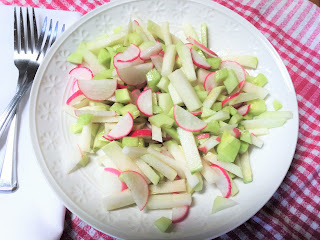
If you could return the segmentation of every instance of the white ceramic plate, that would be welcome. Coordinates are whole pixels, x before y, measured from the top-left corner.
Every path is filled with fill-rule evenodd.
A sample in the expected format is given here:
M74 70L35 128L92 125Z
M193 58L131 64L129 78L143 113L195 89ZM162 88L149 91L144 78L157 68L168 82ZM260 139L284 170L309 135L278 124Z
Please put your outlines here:
M264 206L280 185L289 168L295 149L298 130L298 115L295 91L289 75L279 56L272 46L257 29L239 15L220 5L211 1L189 0L160 0L156 1L146 0L134 1L128 0L114 1L96 9L83 17L62 36L51 49L38 71L31 94L30 114L31 132L33 144L39 164L52 187L68 208L86 222L101 231L119 238L130 239L202 239L216 237L235 228L246 221ZM265 143L262 149L253 149L251 159L254 177L254 182L245 185L240 181L235 180L240 190L234 198L239 204L234 207L213 215L210 214L213 200L219 191L207 184L202 192L194 194L194 200L189 215L186 220L176 225L171 233L161 233L153 226L153 222L160 216L170 216L170 211L158 211L140 212L136 206L106 213L101 206L101 193L87 179L81 171L68 175L63 170L63 163L68 160L64 147L72 148L72 137L68 130L68 118L60 111L67 98L71 85L68 81L68 72L74 66L66 61L67 56L75 50L80 42L91 40L105 33L111 32L113 28L122 25L126 27L130 14L134 14L143 19L150 19L159 23L166 21L171 22L170 29L179 36L183 36L181 26L189 21L195 28L199 28L201 22L207 23L209 30L209 46L220 55L233 54L248 54L257 56L259 60L259 68L252 73L264 73L270 81L265 87L272 93L267 100L269 107L274 98L281 101L285 110L292 111L294 117L286 123L284 127L272 129L270 135L263 137Z

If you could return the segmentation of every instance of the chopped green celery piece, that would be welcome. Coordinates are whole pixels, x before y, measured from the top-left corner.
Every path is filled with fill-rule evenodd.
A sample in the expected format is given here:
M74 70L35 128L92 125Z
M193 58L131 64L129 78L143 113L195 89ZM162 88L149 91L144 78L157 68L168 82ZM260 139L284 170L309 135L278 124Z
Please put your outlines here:
M229 208L237 204L236 203L236 202L228 198L225 198L221 196L217 196L214 201L212 209L212 214L216 213L227 208Z
M114 65L113 64L113 60L114 56L118 53L111 47L106 47L106 48L109 52L111 57L109 69L115 69Z
M160 108L161 106L161 108L165 114L169 113L169 112L174 105L172 101L171 97L169 93L160 93L162 94L158 94L158 104Z
M161 113L150 117L148 119L151 124L157 126L155 127L164 128L171 128L173 124L175 121L171 118L165 114Z
M228 94L229 94L239 85L239 81L234 71L235 70L229 69L228 70L228 74L227 78L223 82L227 90Z
M82 114L82 115L78 117L77 122L77 124L86 125L90 123L92 119L93 115L94 114Z
M157 85L160 81L161 77L160 73L154 68L152 69L146 74L147 82L148 87L152 89L153 93L154 92L158 90Z
M254 116L260 115L262 113L266 111L266 105L264 100L260 99L257 99L249 101L248 100L247 104L250 104L249 112L248 113L253 115Z
M205 102L204 101L207 97L208 96L208 92L206 91L196 91L196 93L199 98L201 102Z
M169 92L168 87L170 83L170 80L166 77L162 77L159 82L156 86L163 92L169 93L167 92Z
M239 153L242 154L248 150L249 146L249 144L245 142L241 141L240 150L239 148Z
M78 165L82 166L80 167L85 167L88 163L90 159L89 158L86 154L83 153L81 160L78 162Z
M114 78L113 77L113 69L106 69L104 70L103 70L97 74L93 77L93 80L108 79Z
M221 102L217 102L213 104L212 109L214 111L220 111L222 108L222 103Z
M116 111L117 113L117 115L121 115L120 110L125 106L123 104L119 103L114 103L110 108L111 111Z
M253 114L248 113L248 115L247 113L244 117L245 120L252 120L253 118Z
M203 107L202 110L201 118L207 118L212 116L215 112L215 111L210 109L210 108Z
M240 147L240 140L239 140L232 135L231 134L229 131L224 131L221 137L221 141L218 146L217 149L218 156L218 160L226 162L234 162L235 159L238 154Z
M94 101L90 100L89 102L89 106L97 106L102 107L103 110L106 111L110 110L110 106L101 102Z
M153 110L153 114L156 114L163 113L163 109L159 106L154 104L152 106Z
M205 91L204 86L202 85L197 85L193 87L195 91Z
M175 63L175 68L181 68L182 67L182 63L180 57L177 57Z
M213 58L207 58L206 61L211 65L211 69L216 70L214 69L219 69L221 61L221 58L217 57Z
M113 33L116 34L120 32L121 30L122 32L123 27L121 26L119 26L113 29Z
M131 33L129 35L129 42L138 46L143 42L143 40L139 33L135 32Z
M83 126L84 125L80 124L77 123L70 126L70 128L71 132L75 134L80 133L82 132Z
M119 110L121 115L124 116L127 112L131 112L130 113L134 119L140 116L140 112L137 107L137 106L133 104L129 104L123 107Z
M241 133L240 140L245 142L249 144L252 144L251 133L250 135L249 131L245 130L247 131L244 131Z
M152 104L157 105L158 105L157 94L153 92L152 95Z
M93 142L93 151L95 152L101 148L103 147L111 141L106 140L108 139L103 138L103 137L105 133L105 125L103 124L102 123L99 127L99 128Z
M194 191L198 192L196 191L201 191L203 188L203 180L202 175L198 172L197 172L193 174L196 175L198 177L199 181L199 183L194 187Z
M87 48L86 43L82 42L78 45L77 49L78 50L76 51L81 53L83 49L86 49Z
M139 143L139 139L136 137L124 137L122 138L122 142L121 142L123 147L126 146L134 147L138 147Z
M225 100L227 97L228 96L222 95L220 94L217 99L217 101L221 101L221 102Z
M249 75L246 76L246 81L247 81L261 87L264 87L268 81L264 74L260 73L255 77L253 77Z
M187 193L191 194L191 195L195 192L193 188L192 189L190 185L189 184L189 183L186 184L187 188Z
M216 83L220 83L224 81L225 81L228 76L229 72L228 74L228 69L224 69L226 68L222 69L221 69L215 72L214 76L214 80Z
M172 224L172 220L169 220L171 219L164 217L162 217L158 219L154 222L154 225L162 232L166 232L168 229Z
M168 113L167 115L171 118L174 119L174 114L173 113L174 107L172 107Z
M165 52L166 50L166 45L164 44L162 44L162 51Z
M231 185L231 196L236 196L234 195L238 194L239 190L236 184L233 180L232 178L230 179Z
M229 121L229 124L236 124L240 122L243 118L243 116L237 113L238 114L233 115Z
M75 52L71 54L67 57L67 61L74 64L81 64L83 61L83 55L79 52Z
M228 124L222 121L219 121L219 125L220 127L224 127L224 126L228 125Z
M201 37L201 42L206 48L208 45L208 41L207 43L208 37L208 32L206 23L202 23L201 26L200 30L201 34L200 33Z
M238 127L237 127L240 131L244 131L245 129L243 125L238 125ZM241 124L241 123L240 122L240 124Z
M94 139L99 129L100 125L99 123L92 123L91 130L91 135Z
M104 64L102 65L108 66L110 65L111 55L107 49L104 48L100 50L98 55L98 59L99 63Z
M222 108L222 111L225 111L231 114L232 115L234 115L238 113L237 109L233 108L235 107L230 106L226 106Z
M122 103L129 103L131 101L130 92L126 88L124 89L117 89L115 92L116 101Z
M123 46L123 45L118 44L116 45L115 45L112 47L115 51L116 53L123 52L128 48Z
M176 129L174 128L163 128L162 130L167 134L170 136L179 143L180 143L180 139Z
M203 132L209 132L215 135L219 135L220 133L220 126L218 122L219 121L213 121L215 120L211 121L210 121L207 126L207 127L200 131Z
M141 51L146 49L154 45L156 43L152 41L144 41L146 42L142 42L139 46L139 47Z
M145 142L143 138L138 138L138 147L145 147Z
M275 111L280 110L282 107L282 105L280 101L276 100L273 101L273 106Z

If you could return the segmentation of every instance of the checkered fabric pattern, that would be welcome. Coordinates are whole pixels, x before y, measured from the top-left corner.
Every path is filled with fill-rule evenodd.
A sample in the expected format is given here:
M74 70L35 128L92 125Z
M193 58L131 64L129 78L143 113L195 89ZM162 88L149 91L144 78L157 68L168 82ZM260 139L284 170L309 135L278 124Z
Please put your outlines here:
M236 12L245 18L261 31L277 50L285 64L292 79L296 92L298 101L300 122L298 143L292 164L286 177L277 191L266 205L254 216L244 224L232 231L220 237L220 239L320 239L320 124L320 8L306 0L217 0L217 2ZM77 11L84 14L98 6L110 1L89 0L0 0L1 4L12 5L31 6L44 8ZM66 214L65 231L61 239L65 240L74 239L115 239L96 230L69 212Z

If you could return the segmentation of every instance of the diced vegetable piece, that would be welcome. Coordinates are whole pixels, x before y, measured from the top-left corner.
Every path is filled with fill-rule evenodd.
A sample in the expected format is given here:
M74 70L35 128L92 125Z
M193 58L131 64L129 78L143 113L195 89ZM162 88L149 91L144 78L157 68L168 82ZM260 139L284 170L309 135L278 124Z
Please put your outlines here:
M148 119L151 124L156 126L160 128L171 128L174 122L174 120L166 115L161 113L148 118Z
M81 64L83 60L83 56L82 54L78 52L75 52L71 54L67 57L67 61L74 64Z
M137 147L138 145L139 139L136 137L123 137L121 142L122 144L122 146L126 146Z
M227 78L223 82L226 87L226 88L228 92L229 95L238 85L239 83L239 81L236 74L235 73L233 69L228 69L228 74Z
M218 83L220 83L226 80L228 76L229 72L228 69L221 69L217 71L216 70L214 77L214 81Z
M204 132L209 132L215 135L219 135L220 133L220 127L218 122L214 120L213 120L209 122L206 128L201 131Z
M99 63L103 64L101 65L109 66L111 59L111 55L107 49L104 48L100 50L98 55L98 59Z
M121 114L120 111L124 106L123 104L119 103L114 103L110 108L111 111L116 111L118 116L119 115Z
M263 87L268 81L264 74L260 73L255 77L247 77L247 81L252 83L258 86Z
M218 160L226 162L234 162L235 159L239 151L240 147L240 142L238 139L231 135L231 133L227 131L224 131L221 138L221 141L217 148L218 158Z
M94 75L97 74L103 70L107 69L103 66L103 65L99 63L98 59L83 43L79 49L79 51L83 56L84 61L89 65L89 67L92 71Z
M264 99L269 93L269 91L261 87L257 86L256 85L249 82L245 82L244 87L243 85L242 91L249 93L253 93L257 95L260 99Z
M116 100L117 102L124 103L129 103L131 101L131 97L129 92L128 89L117 89L115 92Z
M137 107L136 105L132 104L127 104L127 105L123 107L119 110L121 115L123 116L127 113L129 112L132 116L135 119L140 116L140 112Z
M165 217L162 217L158 219L154 222L154 225L162 232L166 232L171 225L172 224L172 220L169 219Z
M256 119L273 119L280 118L291 119L293 116L292 112L288 111L267 111L263 113L256 117Z
M209 64L211 65L211 69L215 69L214 70L219 68L221 63L221 58L217 57L213 57L215 58L208 58L206 59Z
M218 86L220 87L216 87L212 89L210 93L207 97L203 103L203 106L207 108L211 108L212 106L216 101L218 97L222 90L226 89L225 88L224 86Z
M280 110L282 107L282 105L280 101L276 100L273 101L273 106L275 111Z
M233 200L219 196L217 196L214 201L212 209L212 214L216 213L220 211L234 206L238 204Z
M152 69L148 72L146 76L147 78L147 83L148 87L152 89L154 91L158 90L157 89L157 85L160 81L161 77L160 73L154 68Z

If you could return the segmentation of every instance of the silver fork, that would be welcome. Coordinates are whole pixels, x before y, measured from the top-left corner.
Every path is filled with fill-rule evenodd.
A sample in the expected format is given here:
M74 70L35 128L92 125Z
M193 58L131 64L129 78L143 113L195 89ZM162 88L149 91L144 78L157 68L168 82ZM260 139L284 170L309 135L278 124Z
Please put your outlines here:
M46 31L47 25L47 18L45 18L40 35L39 40L38 38L35 14L33 8L33 23L31 26L29 15L27 10L27 38L24 37L24 25L22 13L20 8L20 37L17 30L17 19L16 10L14 17L15 25L14 23L15 52L14 56L16 65L19 70L18 90L14 97L9 104L5 111L0 118L0 122L1 126L0 131L0 138L8 127L12 120L12 123L8 135L6 153L0 178L0 191L10 192L15 190L17 187L16 160L15 149L16 139L16 124L17 120L15 114L17 106L26 92L32 84L36 72L41 62L47 51L57 38L59 22L57 21L54 31L52 28L52 21L51 19L48 31ZM65 25L63 25L61 32L64 32Z

